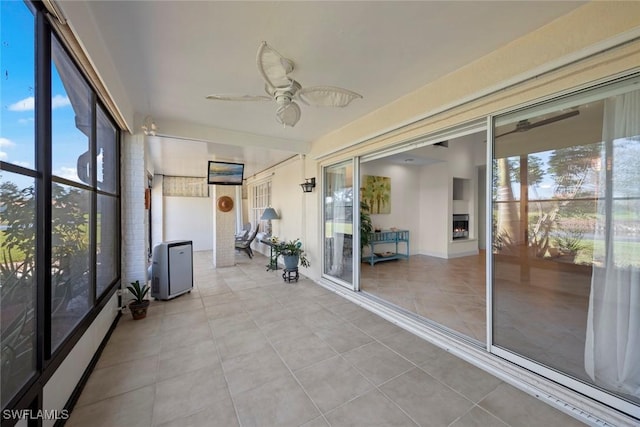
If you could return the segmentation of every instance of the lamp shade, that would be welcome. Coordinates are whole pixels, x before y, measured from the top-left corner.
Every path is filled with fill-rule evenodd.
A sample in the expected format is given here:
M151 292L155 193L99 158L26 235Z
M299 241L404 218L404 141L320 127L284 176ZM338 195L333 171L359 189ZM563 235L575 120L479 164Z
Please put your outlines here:
M268 220L279 219L278 215L274 209L270 207L269 207L264 210L264 211L260 219L263 220Z

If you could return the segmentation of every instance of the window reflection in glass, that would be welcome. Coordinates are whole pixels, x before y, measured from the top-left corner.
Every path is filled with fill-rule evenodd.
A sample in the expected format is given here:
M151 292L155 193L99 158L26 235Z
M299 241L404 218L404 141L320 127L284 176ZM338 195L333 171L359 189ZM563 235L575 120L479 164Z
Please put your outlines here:
M0 160L31 169L35 169L34 108L35 103L34 62L35 55L34 50L34 17L32 13L23 2L0 1L1 33L2 42L0 53L2 60L2 84L0 84L0 98L2 102L2 114L0 114Z
M117 260L118 262L117 244L119 236L117 201L116 197L98 195L97 200L97 230L96 263L96 270L97 296L99 297L102 293L117 277Z
M548 111L496 127L493 191L494 317L494 344L579 380L600 387L625 399L640 403L640 370L637 363L640 358L640 231L640 115L640 90L556 111Z
M1 403L3 408L8 401L35 372L35 329L36 325L35 316L36 273L35 256L35 212L34 179L2 171L0 176L0 326L1 370L0 374L1 386Z
M92 94L89 87L71 60L55 37L53 37L52 42L52 157L52 165L53 175L73 181L91 185L91 160L89 150L89 138L91 130L91 116Z
M325 246L324 273L337 278L349 284L353 283L353 269L352 264L353 252L353 167L351 163L326 168L324 175L325 188L324 201L324 220Z
M97 187L102 190L111 193L116 193L117 187L117 167L118 157L117 159L116 129L111 122L103 109L98 106L97 113L97 129L96 133L97 141L97 151L96 155L97 173Z
M91 296L89 291L91 283L89 261L90 192L69 186L54 183L52 187L53 194L52 203L52 269L51 273L52 299L51 305L52 351L57 347L89 310Z

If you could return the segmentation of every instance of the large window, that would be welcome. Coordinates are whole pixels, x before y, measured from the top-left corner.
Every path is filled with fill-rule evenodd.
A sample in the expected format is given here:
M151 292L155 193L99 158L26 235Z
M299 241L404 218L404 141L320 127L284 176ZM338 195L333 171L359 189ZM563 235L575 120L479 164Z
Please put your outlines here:
M250 221L255 228L258 224L262 223L262 231L266 231L267 221L261 221L260 219L265 209L271 205L271 180L255 184L252 189L252 208Z
M636 404L640 402L640 234L640 90L633 90L633 84L623 83L608 89L501 117L496 120L494 152L493 227L494 312L493 341L495 345L580 382L598 387Z
M120 224L119 171L119 131L98 100L96 94L51 30L40 3L1 2L2 72L1 98L3 102L0 131L0 291L1 402L2 409L38 408L44 382L35 380L50 377L115 290L119 279Z
M34 113L35 85L34 14L21 2L4 2L0 3L2 21L0 27L2 41L1 56L3 82L0 86L0 98L3 104L0 116L0 306L0 339L1 383L0 402L3 409L36 371L35 309L36 305L36 252L35 159L35 138Z

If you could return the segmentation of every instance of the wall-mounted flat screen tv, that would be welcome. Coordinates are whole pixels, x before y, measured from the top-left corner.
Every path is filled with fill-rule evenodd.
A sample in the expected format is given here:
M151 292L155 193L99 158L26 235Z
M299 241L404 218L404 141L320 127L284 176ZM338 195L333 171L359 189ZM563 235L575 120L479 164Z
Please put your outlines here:
M242 185L244 169L244 164L240 163L236 163L215 161L208 161L208 184L219 185Z

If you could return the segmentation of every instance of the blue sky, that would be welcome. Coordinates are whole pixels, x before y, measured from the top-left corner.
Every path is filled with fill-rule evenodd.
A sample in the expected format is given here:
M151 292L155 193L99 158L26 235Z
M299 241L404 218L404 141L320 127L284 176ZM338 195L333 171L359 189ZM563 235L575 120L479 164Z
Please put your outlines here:
M0 92L1 105L0 120L0 160L33 169L35 160L34 123L34 17L22 1L9 1L1 0L0 5L0 29L1 39L0 62L2 69ZM52 79L52 105L54 117L54 143L58 146L68 146L72 149L57 149L53 161L53 174L78 181L76 163L79 148L72 147L81 144L86 151L86 137L75 128L75 114L58 74L53 66Z

